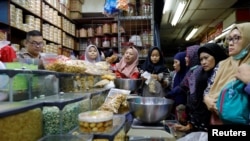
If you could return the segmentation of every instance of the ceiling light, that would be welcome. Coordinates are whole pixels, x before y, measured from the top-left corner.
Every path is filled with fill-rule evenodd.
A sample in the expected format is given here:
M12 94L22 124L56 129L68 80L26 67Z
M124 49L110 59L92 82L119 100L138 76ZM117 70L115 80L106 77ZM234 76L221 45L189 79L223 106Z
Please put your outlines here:
M185 40L188 41L193 37L198 30L198 27L194 27L190 33L188 35Z
M187 3L187 1L185 0L183 0L179 2L177 8L177 10L176 10L173 18L171 22L171 25L174 26L176 25L182 15L183 12Z
M171 0L165 0L163 11L163 14L167 13L166 12L171 10L171 6L173 1Z

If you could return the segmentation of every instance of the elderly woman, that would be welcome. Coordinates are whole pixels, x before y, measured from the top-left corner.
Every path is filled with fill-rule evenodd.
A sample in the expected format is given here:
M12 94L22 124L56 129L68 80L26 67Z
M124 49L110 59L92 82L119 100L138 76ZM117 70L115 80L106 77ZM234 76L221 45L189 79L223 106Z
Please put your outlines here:
M213 75L210 84L205 91L204 96L204 101L210 111L212 111L211 122L211 124L223 124L218 117L217 113L218 113L216 106L216 102L223 87L233 80L235 80L235 74L237 73L238 69L239 66L244 63L249 63L250 61L249 45L250 43L250 23L246 21L246 23L237 24L233 27L229 33L227 38L228 46L228 51L229 57L225 60L219 63L216 69L217 69ZM232 109L233 113L234 109Z

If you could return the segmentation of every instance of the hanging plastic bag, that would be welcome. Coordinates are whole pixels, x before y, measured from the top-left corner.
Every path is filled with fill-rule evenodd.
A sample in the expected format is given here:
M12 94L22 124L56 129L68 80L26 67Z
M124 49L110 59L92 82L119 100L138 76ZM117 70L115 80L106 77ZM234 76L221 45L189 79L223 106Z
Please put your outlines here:
M128 11L129 6L128 5L128 1L126 0L117 0L118 5L117 3L117 9L125 11Z
M117 0L106 0L104 6L104 15L108 16L109 17L113 17L117 15L119 11L116 7L117 5Z

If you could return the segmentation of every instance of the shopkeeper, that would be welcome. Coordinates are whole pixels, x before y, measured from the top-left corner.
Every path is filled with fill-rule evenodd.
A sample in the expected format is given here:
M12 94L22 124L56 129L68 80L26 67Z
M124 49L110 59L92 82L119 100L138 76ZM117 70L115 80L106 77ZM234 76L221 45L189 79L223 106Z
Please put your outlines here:
M20 52L17 54L18 58L19 61L25 63L30 64L39 65L38 68L40 69L44 69L44 66L42 64L41 57L40 52L41 54L44 44L43 37L40 31L36 30L32 30L27 33L26 38L24 42L25 50L22 52Z

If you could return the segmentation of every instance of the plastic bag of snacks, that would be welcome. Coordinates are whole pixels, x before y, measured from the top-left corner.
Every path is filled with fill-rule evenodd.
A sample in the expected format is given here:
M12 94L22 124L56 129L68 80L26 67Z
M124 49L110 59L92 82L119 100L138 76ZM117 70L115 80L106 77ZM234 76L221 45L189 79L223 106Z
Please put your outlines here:
M118 111L123 102L126 101L127 97L127 96L130 92L129 90L125 90L112 88L109 93L105 100L105 102L97 109L100 110L109 111L114 113L118 113Z

